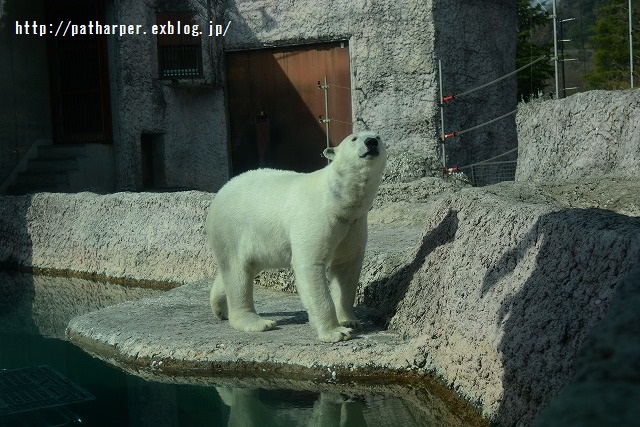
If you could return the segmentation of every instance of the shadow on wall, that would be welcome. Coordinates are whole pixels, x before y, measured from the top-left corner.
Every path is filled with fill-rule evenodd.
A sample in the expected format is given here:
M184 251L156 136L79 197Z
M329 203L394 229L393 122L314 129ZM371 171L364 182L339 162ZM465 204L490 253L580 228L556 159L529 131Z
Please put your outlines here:
M510 73L515 69L516 9L515 3L497 0L438 2L434 10L434 19L437 25L435 56L444 59L442 63L443 95L457 94L474 88ZM516 109L517 105L517 79L513 76L507 79L447 104L444 110L445 132L461 131L487 122ZM515 115L511 115L487 126L448 140L446 150L448 165L464 166L496 156L517 147ZM465 28L465 34L483 34L471 42L459 33L461 28ZM514 155L500 160L513 160L518 156Z
M549 404L535 420L534 427L565 427L571 425L579 425L583 427L618 426L630 426L637 425L640 418L640 384L638 380L640 368L640 293L640 263L619 285L606 316L596 327L589 336L576 363L576 375L570 385L563 389L562 393Z
M40 37L24 34L16 34L16 22L36 22L40 23L44 21L44 7L43 2L12 0L2 0L0 8L0 184L7 179L26 153L32 148L36 140L50 140L52 131L50 108L49 85L45 37Z
M640 260L640 220L598 209L567 209L542 216L515 248L504 253L496 263L487 270L482 283L482 298L509 281L516 266L531 253L535 253L535 269L518 287L518 291L503 299L497 315L497 325L504 333L498 347L503 359L503 398L496 416L502 425L529 425L538 411L543 407L567 384L574 373L574 362L578 352L593 326L605 315L616 286Z
M450 209L446 215L435 228L425 234L415 254L412 258L412 262L395 273L389 278L385 278L372 282L364 291L363 305L374 309L376 315L388 325L391 319L396 313L398 305L405 297L407 290L415 275L422 267L431 253L438 247L455 240L458 227L458 212Z

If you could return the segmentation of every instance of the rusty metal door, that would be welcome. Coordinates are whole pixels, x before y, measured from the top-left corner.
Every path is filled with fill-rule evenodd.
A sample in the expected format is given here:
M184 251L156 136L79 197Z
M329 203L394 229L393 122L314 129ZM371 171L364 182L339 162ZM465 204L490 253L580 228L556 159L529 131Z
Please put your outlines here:
M320 116L325 117L325 91L318 87L318 82L328 81L329 136L330 144L335 146L352 131L349 53L347 41L285 48L231 52L226 55L230 125L230 148L234 175L260 167L269 167L306 172L322 168L327 162L320 156L326 145L325 125L320 122Z

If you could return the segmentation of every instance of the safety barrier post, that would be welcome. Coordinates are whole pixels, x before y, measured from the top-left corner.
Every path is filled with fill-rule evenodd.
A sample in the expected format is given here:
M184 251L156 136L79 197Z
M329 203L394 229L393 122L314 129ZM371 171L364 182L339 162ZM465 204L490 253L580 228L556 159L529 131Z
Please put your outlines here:
M446 135L445 137L444 118L444 106L443 89L442 68L442 64L441 60L438 60L439 80L439 91L440 95L439 100L440 110L441 132L442 161L443 168L444 168L446 172L446 160L445 143Z
M323 119L321 115L319 119L320 123L325 123L326 135L326 148L330 148L329 125L330 121L329 117L328 98L328 89L329 87L326 75L324 78L324 85L321 85L320 81L318 81L318 88L324 90L325 112L325 118ZM327 165L331 162L327 159Z

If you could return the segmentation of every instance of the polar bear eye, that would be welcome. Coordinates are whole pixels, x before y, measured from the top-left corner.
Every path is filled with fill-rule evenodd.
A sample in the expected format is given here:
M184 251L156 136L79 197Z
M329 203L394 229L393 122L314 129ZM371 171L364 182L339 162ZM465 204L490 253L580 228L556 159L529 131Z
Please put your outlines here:
M356 136L355 136L350 140L352 141L356 141L358 137Z

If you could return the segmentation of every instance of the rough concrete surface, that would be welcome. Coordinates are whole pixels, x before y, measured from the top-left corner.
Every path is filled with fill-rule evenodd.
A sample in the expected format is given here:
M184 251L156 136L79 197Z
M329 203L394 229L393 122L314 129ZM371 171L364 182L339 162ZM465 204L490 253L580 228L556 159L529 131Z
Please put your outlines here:
M0 199L1 260L28 266L87 272L135 281L145 279L188 284L159 297L107 308L75 318L67 331L72 340L100 357L155 375L181 376L205 371L219 375L246 375L309 378L335 373L340 378L372 378L433 373L456 392L479 407L484 416L500 425L529 424L537 412L572 379L575 356L594 326L604 317L618 282L640 261L640 219L615 212L639 215L635 199L616 200L615 195L638 187L628 180L554 185L547 183L505 183L483 188L469 188L465 181L425 178L411 183L383 184L370 215L372 228L358 295L359 312L369 314L364 333L355 340L333 346L317 343L296 296L264 289L257 294L258 309L279 321L279 330L262 334L244 334L233 331L226 322L218 322L208 309L207 286L215 268L205 243L202 226L211 194L194 192L97 195L88 193L8 197ZM260 284L277 289L293 289L291 273L286 270L261 276ZM609 200L609 210L590 207Z
M403 340L395 333L376 326L369 319L363 323L364 332L356 339L333 346L321 343L307 323L307 316L297 296L260 288L256 290L256 309L264 316L278 321L278 328L267 333L237 333L228 323L212 316L208 302L209 280L179 287L159 296L113 306L73 319L66 330L69 340L99 357L150 380L161 381L218 384L234 387L286 388L369 394L375 392L395 395L406 399L412 388L397 387L408 367ZM415 402L415 407L430 411L426 419L440 426L457 426L482 425L482 421L471 407L457 402L441 386L427 379L432 387L427 400ZM367 385L353 385L356 380L364 380ZM358 310L359 317L364 317L363 310Z
M562 392L538 417L534 425L538 427L562 427L572 425L588 427L613 426L629 426L638 425L640 417L640 341L640 268L638 266L618 287L605 319L592 332L578 358L575 365L576 374L573 380Z
M227 150L227 123L225 97L221 87L222 65L222 51L218 52L216 38L202 37L203 78L167 80L158 77L157 39L149 34L108 39L112 106L117 184L117 189L138 190L143 188L143 161L150 161L145 156L151 155L154 166L154 183L145 183L155 188L184 188L216 191L229 179L229 154ZM196 11L208 20L211 15L202 11L203 3L195 1L175 2L122 0L110 6L107 19L118 24L140 23L148 28L156 22L158 11ZM150 136L151 144L143 149L141 140L143 135ZM219 2L213 2L216 10Z
M42 193L17 197L0 196L0 234L2 241L0 248L0 261L43 270L54 270L76 274L159 284L181 284L212 276L215 270L215 264L204 235L204 219L212 194L193 191L176 193L123 193L100 195L91 193L61 194Z
M609 174L614 174L636 180L640 174L640 89L624 91L592 91L576 94L560 100L539 101L522 104L518 110L516 121L518 132L518 162L516 174L516 181L536 180L543 181L558 181Z
M394 272L389 279L369 283L364 290L364 303L377 309L389 322L391 328L410 340L420 357L416 363L435 373L462 395L478 403L488 417L498 420L500 424L529 423L538 410L569 381L573 373L573 360L590 329L604 315L615 286L640 260L640 220L598 209L572 209L520 200L521 193L507 185L483 190L467 189L444 197L424 211L425 226L420 245L413 251L411 263Z
M124 193L102 196L88 193L7 197L0 199L1 260L34 267L95 273L106 277L190 283L155 299L132 302L80 316L70 323L68 334L72 340L100 357L156 374L171 375L193 372L310 378L334 371L339 378L368 378L392 374L434 374L448 386L479 407L484 416L502 425L529 424L537 412L568 383L574 371L573 361L593 326L604 317L617 284L640 260L640 219L620 214L639 215L636 202L615 199L614 194L634 189L629 180L553 185L546 183L506 183L483 188L469 188L465 181L426 178L410 183L383 184L371 212L371 232L358 297L360 309L390 328L375 326L370 319L358 339L334 346L317 343L296 296L264 290L257 294L258 309L281 322L278 330L262 334L244 334L233 331L226 322L218 322L209 311L206 292L214 267L201 229L210 193ZM291 273L285 270L261 276L260 283L276 289L293 289ZM608 210L589 207L612 199Z

